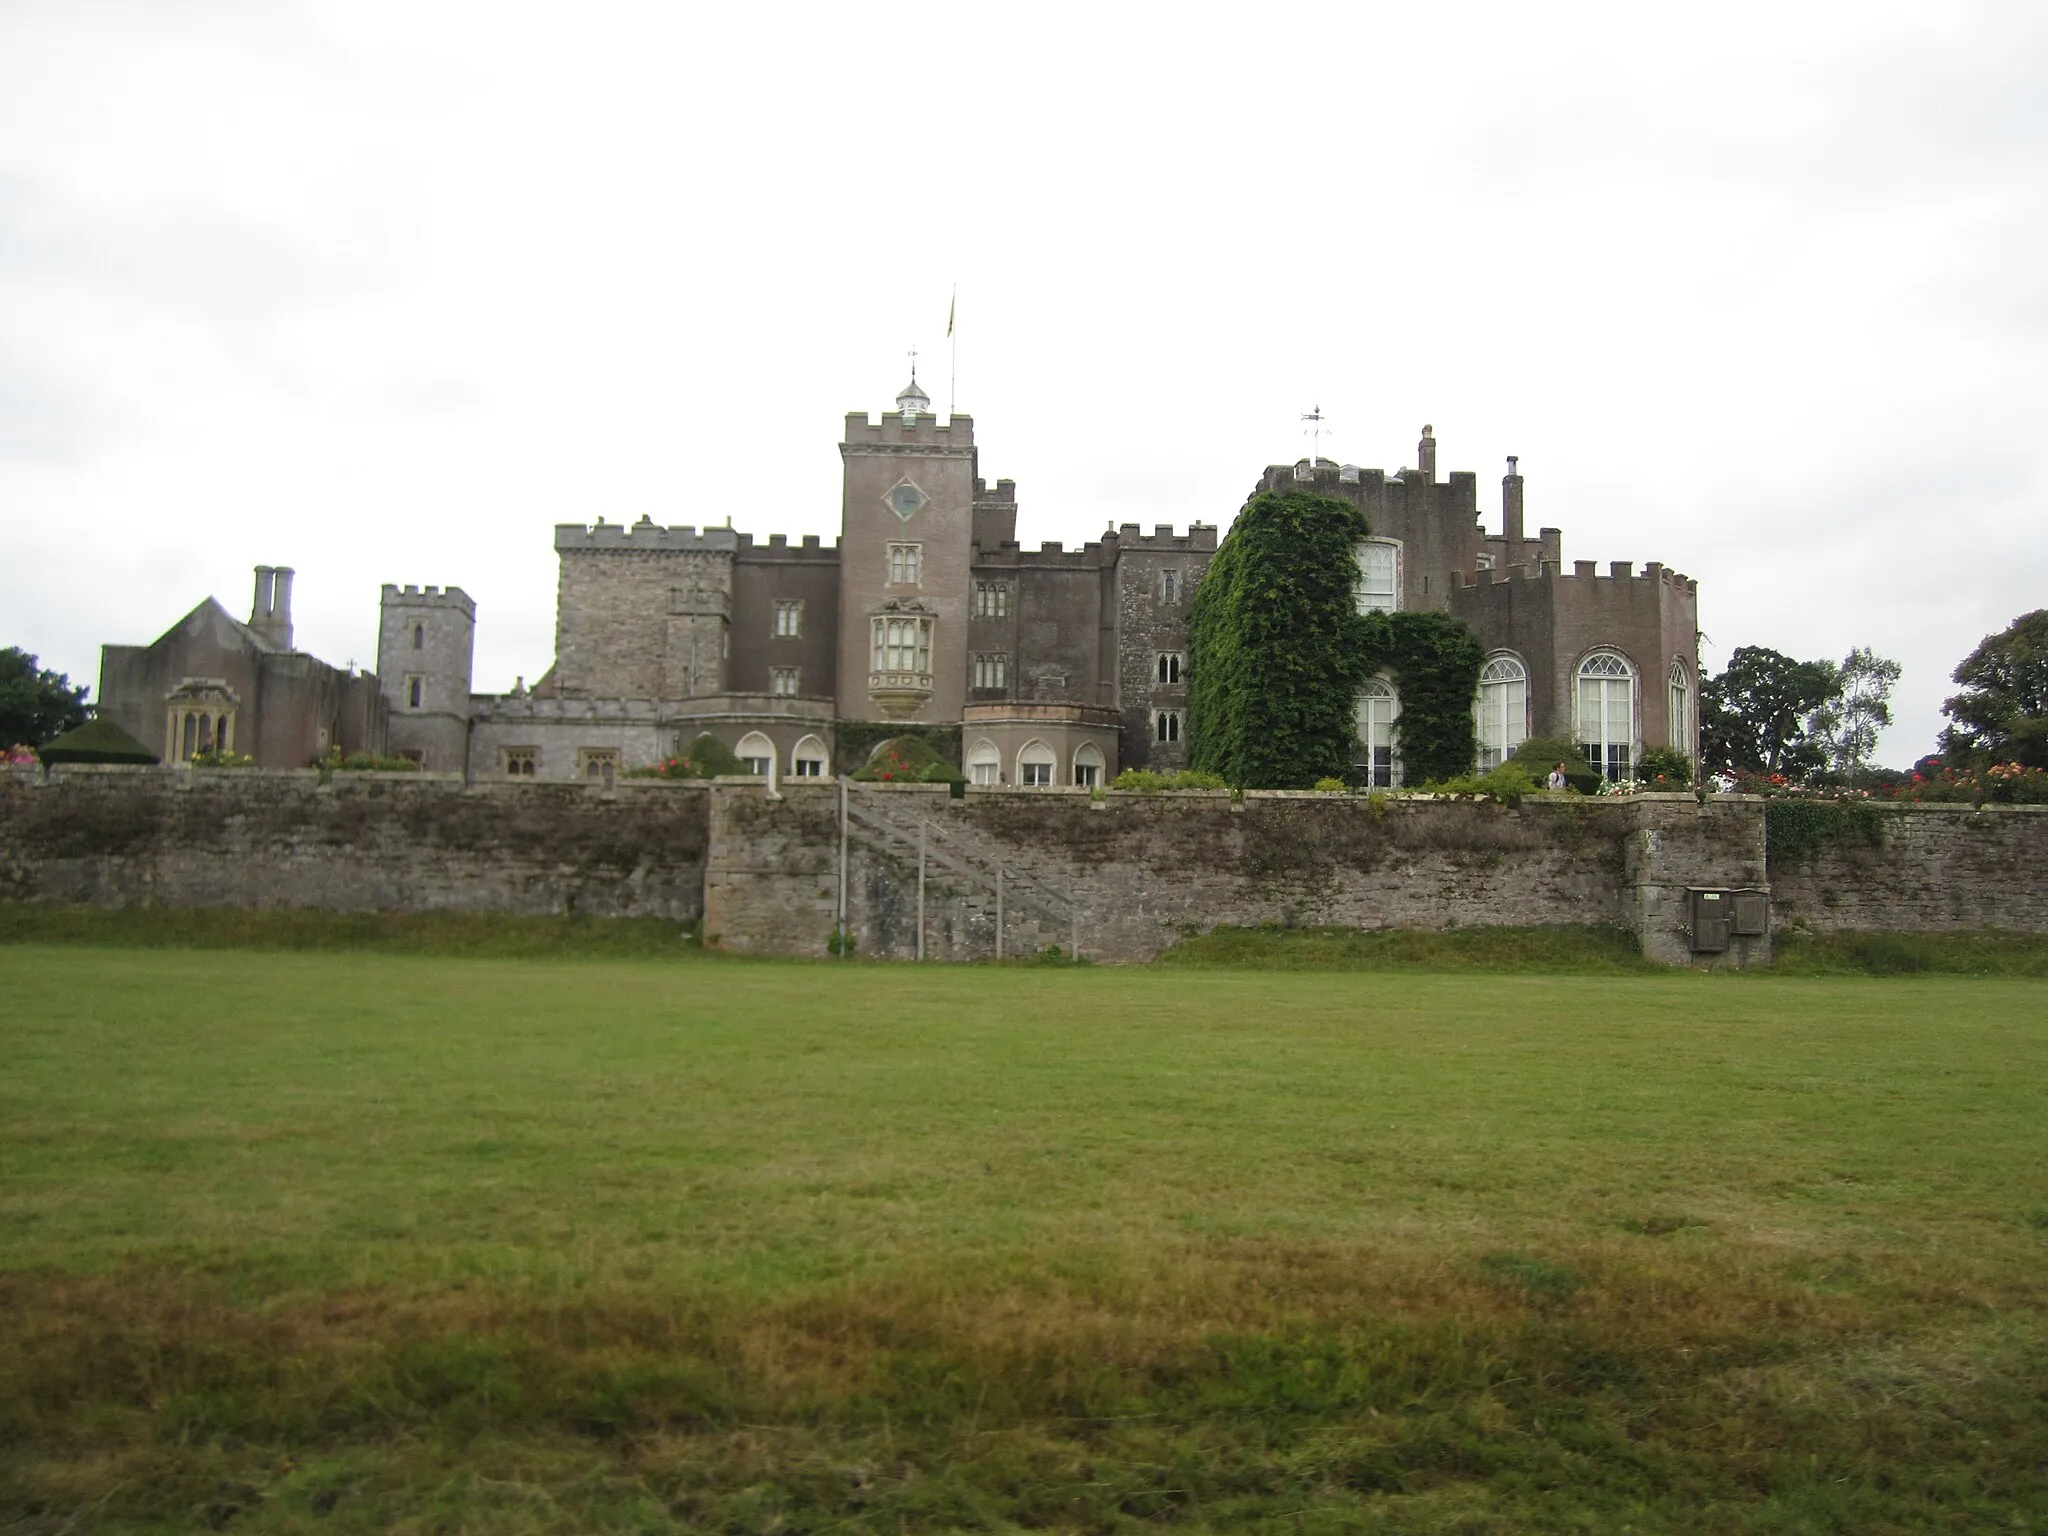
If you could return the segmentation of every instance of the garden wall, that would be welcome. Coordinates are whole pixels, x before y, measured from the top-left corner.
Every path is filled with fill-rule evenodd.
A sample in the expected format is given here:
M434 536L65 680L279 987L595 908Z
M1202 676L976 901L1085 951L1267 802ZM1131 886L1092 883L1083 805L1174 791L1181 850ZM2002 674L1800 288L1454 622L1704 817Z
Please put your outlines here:
M1904 805L1871 804L1859 809L1866 820L1849 822L1810 849L1772 859L1771 876L1775 921L1780 927L1798 925L1820 932L1851 931L1941 932L1995 929L2048 932L2048 806L2008 806L1979 809L1957 804L1925 803Z
M497 783L465 787L459 777L418 774L319 774L309 770L216 770L59 766L43 781L19 771L0 776L0 899L106 906L220 906L654 916L687 922L701 916L708 798L704 785L633 781L607 793L568 785Z

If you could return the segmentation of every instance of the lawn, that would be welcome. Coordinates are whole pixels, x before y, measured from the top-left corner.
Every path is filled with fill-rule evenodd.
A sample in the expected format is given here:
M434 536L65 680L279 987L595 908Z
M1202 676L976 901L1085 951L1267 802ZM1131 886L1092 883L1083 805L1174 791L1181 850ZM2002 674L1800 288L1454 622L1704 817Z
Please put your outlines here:
M0 943L0 1531L801 1531L1247 1529L1294 1531L2032 1531L2048 1520L2048 987L2021 979L951 968L98 948Z

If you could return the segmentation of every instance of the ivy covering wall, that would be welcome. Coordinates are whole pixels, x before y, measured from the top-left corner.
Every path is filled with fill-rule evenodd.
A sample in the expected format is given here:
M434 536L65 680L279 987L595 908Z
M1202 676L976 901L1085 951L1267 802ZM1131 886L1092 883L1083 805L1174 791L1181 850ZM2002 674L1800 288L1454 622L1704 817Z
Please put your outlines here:
M1482 654L1478 638L1460 622L1440 613L1358 613L1355 550L1369 532L1365 514L1348 502L1307 492L1267 491L1247 502L1200 581L1191 604L1187 741L1190 766L1241 788L1309 788L1320 778L1348 778L1353 772L1357 693L1367 680L1381 671L1392 677L1401 699L1399 734L1408 782L1468 773L1477 754L1471 711Z

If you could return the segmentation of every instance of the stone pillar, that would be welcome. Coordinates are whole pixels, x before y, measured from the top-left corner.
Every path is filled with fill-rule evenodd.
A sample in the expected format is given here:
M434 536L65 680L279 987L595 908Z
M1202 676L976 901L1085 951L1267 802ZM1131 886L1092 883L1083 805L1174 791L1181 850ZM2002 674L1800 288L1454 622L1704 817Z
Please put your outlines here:
M1624 843L1623 920L1637 933L1644 958L1663 965L1740 968L1769 963L1770 936L1730 937L1724 953L1693 954L1686 925L1690 889L1768 890L1763 798L1748 796L1711 796L1702 803L1690 795L1647 795L1632 798L1633 823Z

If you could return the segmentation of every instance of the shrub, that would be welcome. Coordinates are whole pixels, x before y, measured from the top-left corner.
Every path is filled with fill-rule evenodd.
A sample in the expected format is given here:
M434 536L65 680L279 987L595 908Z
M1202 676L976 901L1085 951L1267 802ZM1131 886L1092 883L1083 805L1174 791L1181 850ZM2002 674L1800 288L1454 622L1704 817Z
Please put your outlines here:
M728 746L715 736L707 732L696 737L682 753L650 768L627 769L625 777L691 780L747 774L747 768Z
M231 751L212 750L196 754L191 760L192 766L208 768L244 768L256 766L253 756L237 754Z
M1599 793L1602 779L1577 746L1561 738L1531 738L1523 742L1510 757L1509 763L1521 769L1539 786L1544 786L1553 767L1562 763L1569 788L1579 793L1590 795Z
M1660 748L1645 752L1636 767L1637 777L1646 788L1658 790L1681 790L1691 787L1693 780L1693 762L1689 755L1676 749Z
M1163 773L1140 769L1126 769L1119 774L1109 787L1116 790L1146 794L1172 790L1223 790L1229 787L1220 775L1210 772L1191 770Z
M44 764L70 763L89 764L155 764L158 757L108 717L97 716L42 744L36 753Z
M864 766L851 775L855 780L865 782L951 782L961 777L957 768L946 760L932 744L922 736L905 734L878 743Z
M345 755L336 746L324 757L316 759L312 765L324 773L336 771L367 772L420 772L423 765L416 759L360 752Z
M1348 787L1342 779L1326 776L1317 780L1313 787L1316 791L1326 793L1347 793Z
M1540 786L1525 768L1511 760L1483 775L1463 775L1422 785L1422 792L1443 795L1489 799L1512 806L1520 803L1522 797L1537 790Z

